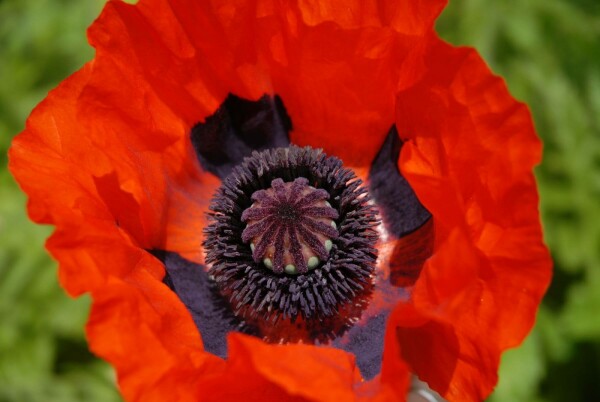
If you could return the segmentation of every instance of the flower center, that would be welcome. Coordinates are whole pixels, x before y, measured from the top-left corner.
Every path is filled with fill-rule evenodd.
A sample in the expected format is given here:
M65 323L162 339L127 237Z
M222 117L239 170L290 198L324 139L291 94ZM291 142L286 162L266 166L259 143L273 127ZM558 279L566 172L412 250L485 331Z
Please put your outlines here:
M209 276L216 289L245 330L262 334L264 339L279 342L289 341L326 342L352 326L359 318L368 303L373 287L373 273L377 256L377 212L359 178L338 159L308 147L300 148L292 145L286 148L277 148L254 153L234 168L224 180L211 203L204 243Z
M291 182L285 183L279 178L272 180L270 188L256 191L250 196L254 203L242 213L242 221L248 224L242 233L242 242L249 243L254 261L263 263L265 267L278 274L284 273L291 274L306 273L328 259L332 246L332 240L339 236L334 220L340 216L327 200L330 196L327 191L309 186L306 178L300 177Z

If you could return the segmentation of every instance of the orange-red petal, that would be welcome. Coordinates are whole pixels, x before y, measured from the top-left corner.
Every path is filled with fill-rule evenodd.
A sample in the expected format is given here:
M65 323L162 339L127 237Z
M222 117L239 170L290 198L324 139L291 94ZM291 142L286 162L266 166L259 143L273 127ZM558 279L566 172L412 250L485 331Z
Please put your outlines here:
M420 83L398 94L397 128L406 141L401 153L400 168L419 198L435 218L435 254L427 262L414 288L410 305L400 307L390 324L396 327L403 357L420 377L450 400L475 401L485 399L497 381L497 368L501 352L520 343L533 325L538 305L549 283L551 263L548 252L543 244L538 211L538 199L532 168L540 159L540 144L534 132L530 115L526 107L512 99L500 77L494 77L474 50L457 49L434 39L425 59L428 72ZM416 338L422 351L433 350L436 356L414 354Z

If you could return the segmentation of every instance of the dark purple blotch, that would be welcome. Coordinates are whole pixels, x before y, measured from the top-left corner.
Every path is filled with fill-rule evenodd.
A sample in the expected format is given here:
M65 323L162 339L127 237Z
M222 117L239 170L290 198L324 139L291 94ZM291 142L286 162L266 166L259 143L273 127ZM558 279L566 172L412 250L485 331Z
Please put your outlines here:
M227 351L226 334L231 331L239 331L240 324L236 317L231 313L226 303L213 288L212 284L209 280L204 266L189 261L181 257L176 253L165 251L152 251L153 255L160 259L165 266L166 272L163 282L176 293L191 315L200 333L206 351L223 358L227 358Z
M355 355L356 359L356 363L364 379L369 380L379 374L381 369L383 355L385 334L387 319L390 312L386 310L378 315L371 317L362 325L356 325L349 329L343 338L339 338L333 341L331 346L344 350Z
M231 172L232 168L241 163L245 157L250 156L253 151L290 146L289 133L292 127L291 121L279 96L265 95L256 101L247 100L230 94L216 112L204 121L195 125L191 131L191 140L201 166L208 171L223 179Z
M397 238L403 237L421 227L432 216L420 202L407 181L402 175L398 168L397 163L402 145L395 126L390 129L384 142L372 164L368 182L370 194L379 208L386 230Z

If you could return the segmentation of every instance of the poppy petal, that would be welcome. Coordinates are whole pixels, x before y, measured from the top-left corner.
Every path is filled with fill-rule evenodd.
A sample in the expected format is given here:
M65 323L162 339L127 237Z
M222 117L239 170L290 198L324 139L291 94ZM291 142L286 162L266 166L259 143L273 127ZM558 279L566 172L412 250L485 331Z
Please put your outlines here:
M29 213L32 219L41 223L55 223L58 228L47 243L48 250L61 262L59 274L62 284L70 294L77 295L101 285L108 272L122 276L132 268L131 251L136 248L136 241L132 235L140 235L144 230L139 216L124 213L125 220L132 228L131 235L121 230L112 213L106 208L105 199L127 200L131 208L131 198L125 190L117 189L111 194L101 177L114 184L114 172L110 162L104 154L88 155L85 150L92 148L91 139L65 136L66 132L79 134L78 109L78 99L84 86L90 81L92 66L88 65L65 81L43 102L35 109L27 124L27 129L15 139L9 153L9 168L31 198L28 204ZM97 256L105 256L112 260L108 265L98 262ZM91 248L84 245L95 244Z
M306 345L269 345L255 338L239 334L231 334L228 339L229 356L227 362L204 352L197 331L176 295L146 272L146 266L152 264L152 260L144 259L138 263L134 272L125 279L110 278L101 292L93 293L94 302L87 331L92 350L112 363L120 373L119 384L127 400L158 401L168 399L195 401L200 396L207 401L240 398L245 400L318 401L348 400L354 396L354 386L361 378L354 364L354 357L340 350ZM302 364L289 364L289 362L302 362Z
M337 155L349 165L367 165L371 162L394 119L394 95L400 76L400 67L427 34L432 32L434 19L445 5L444 1L414 4L407 2L380 2L376 7L363 3L365 13L347 12L348 7L324 7L311 2L271 5L246 1L193 4L176 1L144 1L138 7L112 1L90 31L91 43L97 48L99 56L133 61L118 67L130 69L149 83L153 94L191 126L216 110L230 92L246 99L257 99L264 93L279 94L294 123L293 142L299 145L320 144L326 152ZM405 72L402 77L405 84L415 78ZM259 15L260 24L249 23ZM172 35L161 35L168 30ZM382 28L389 24L393 29Z
M328 2L304 1L299 4L300 20L307 25L297 23L279 30L280 34L272 40L280 43L285 57L279 55L270 66L274 86L283 99L294 122L292 141L300 145L320 144L326 152L339 156L348 167L368 166L374 158L394 120L394 99L389 95L396 92L400 76L400 68L420 41L433 31L433 22L445 6L445 0L427 2L390 1L376 2L354 1L343 6ZM416 77L404 72L403 81L408 82Z
M183 305L171 291L147 272L151 265L161 265L156 259L147 254L136 265L134 272L123 279L111 277L100 291L91 293L94 300L87 328L87 335L92 351L112 363L119 373L119 384L124 396L128 400L158 401L163 400L194 401L199 387L199 377L204 373L219 372L224 366L224 362L216 357L202 351L202 344L198 332Z
M346 29L351 29L371 26L386 27L391 27L398 32L407 35L418 35L427 33L431 28L435 20L447 3L443 0L425 2L419 1L415 2L403 1L366 2L359 0L351 0L340 4L324 2L316 0L304 0L299 5L304 21L311 25L332 21Z
M409 353L402 353L412 369L426 382L448 399L471 401L482 400L490 393L497 380L497 368L501 351L520 343L533 325L537 308L551 277L549 253L543 244L538 215L538 197L531 169L540 159L540 144L534 132L530 115L526 107L513 99L500 78L494 77L474 50L451 47L439 41L433 41L426 62L428 70L422 82L398 94L398 130L404 141L399 167L423 204L435 218L435 253L427 262L414 288L411 314L395 314L391 324L398 329L398 339L404 351L413 347L408 338L420 337L430 350L437 350L442 359L432 356L430 361ZM457 340L457 347L449 349L449 336ZM416 316L421 324L415 326Z
M234 333L228 336L230 353L224 377L206 381L202 386L208 401L237 400L261 401L265 400L282 401L342 401L354 399L354 385L360 381L360 375L354 364L354 356L336 349L299 344L283 345L269 345L253 337Z

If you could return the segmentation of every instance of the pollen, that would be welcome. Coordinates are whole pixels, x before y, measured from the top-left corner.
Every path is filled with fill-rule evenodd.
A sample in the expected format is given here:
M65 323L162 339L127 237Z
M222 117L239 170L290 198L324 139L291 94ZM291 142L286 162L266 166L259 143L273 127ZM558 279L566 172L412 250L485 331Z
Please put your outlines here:
M339 236L334 219L340 218L338 213L327 200L330 196L326 190L310 186L306 178L300 177L290 182L285 182L279 178L272 180L271 187L254 192L251 197L253 204L242 213L241 219L247 225L242 234L242 241L249 244L254 262L262 261L264 266L278 274L286 273L292 275L306 273L328 259L332 244L331 240Z

